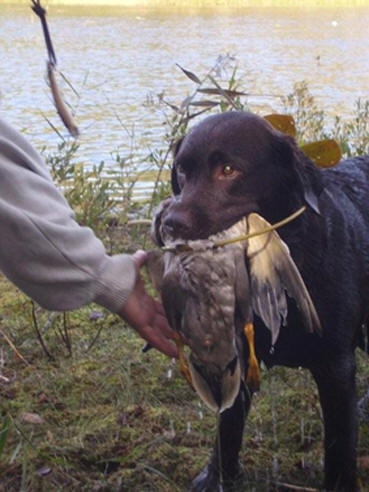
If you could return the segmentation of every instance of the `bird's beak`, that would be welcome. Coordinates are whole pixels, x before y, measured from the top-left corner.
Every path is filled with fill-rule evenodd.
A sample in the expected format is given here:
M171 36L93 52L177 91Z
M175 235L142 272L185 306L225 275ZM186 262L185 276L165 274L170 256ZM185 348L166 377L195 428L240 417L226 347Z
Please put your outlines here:
M232 406L239 392L241 377L241 367L237 356L222 370L212 371L208 366L197 363L190 359L189 366L193 385L196 391L205 404L212 410L216 412L222 412Z

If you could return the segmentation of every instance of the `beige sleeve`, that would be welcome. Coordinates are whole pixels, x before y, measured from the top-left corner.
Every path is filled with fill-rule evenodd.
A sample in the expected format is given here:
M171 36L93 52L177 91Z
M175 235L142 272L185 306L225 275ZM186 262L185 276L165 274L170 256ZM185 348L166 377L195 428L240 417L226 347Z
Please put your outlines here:
M135 264L129 255L108 256L101 241L97 239L92 230L77 224L72 211L64 197L55 187L41 158L25 139L0 119L0 270L23 291L45 308L55 310L71 310L93 301L115 312L121 308L133 289L136 277Z

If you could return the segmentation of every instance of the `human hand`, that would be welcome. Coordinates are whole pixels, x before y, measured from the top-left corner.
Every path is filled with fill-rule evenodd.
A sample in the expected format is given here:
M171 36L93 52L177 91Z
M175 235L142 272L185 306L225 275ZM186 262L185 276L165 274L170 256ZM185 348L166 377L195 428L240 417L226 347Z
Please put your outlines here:
M132 256L137 268L137 274L135 286L130 296L118 313L125 321L137 331L139 335L160 351L165 354L172 357L177 357L178 353L176 345L169 340L174 338L174 333L169 325L162 305L147 293L141 276L139 270L145 263L148 255L143 251L139 250Z

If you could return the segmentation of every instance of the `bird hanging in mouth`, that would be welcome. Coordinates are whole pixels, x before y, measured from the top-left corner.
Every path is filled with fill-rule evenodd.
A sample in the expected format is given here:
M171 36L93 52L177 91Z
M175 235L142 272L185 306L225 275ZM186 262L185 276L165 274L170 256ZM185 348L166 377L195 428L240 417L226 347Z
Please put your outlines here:
M287 294L295 300L302 314L305 326L308 332L320 332L320 323L313 304L299 272L290 255L288 248L275 231L234 242L227 242L232 238L256 234L271 225L255 212L227 229L204 240L173 240L163 223L172 199L167 199L160 204L153 218L152 227L152 239L166 250L149 252L147 265L152 282L159 292L170 324L178 335L179 360L181 372L207 406L219 413L233 405L241 384L245 383L251 391L257 390L260 382L260 372L254 344L254 332L253 317L256 313L270 331L272 346L277 341L280 330L287 318ZM183 350L183 344L189 345L190 353L187 364Z

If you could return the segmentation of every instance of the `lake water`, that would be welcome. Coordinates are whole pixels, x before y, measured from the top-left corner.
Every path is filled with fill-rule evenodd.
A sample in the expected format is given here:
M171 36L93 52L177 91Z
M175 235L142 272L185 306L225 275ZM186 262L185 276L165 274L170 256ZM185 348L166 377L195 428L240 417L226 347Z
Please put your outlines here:
M76 119L81 129L80 154L88 162L98 163L102 160L114 164L111 152L117 150L124 156L133 149L135 154L143 155L160 146L163 140L164 116L146 103L160 93L165 92L167 100L177 105L195 86L176 66L176 62L202 76L212 67L219 55L228 53L236 58L244 89L253 94L277 95L290 93L295 82L306 80L318 103L332 116L336 114L347 116L352 115L355 100L360 97L367 99L369 90L369 8L312 9L282 8L209 10L159 10L86 7L82 8L50 6L48 19L59 67L80 94L78 100L70 90L65 93L76 110ZM39 20L27 7L0 5L0 88L1 94L0 115L25 132L37 147L47 146L53 150L59 140L44 118L43 113L65 134L64 130L55 113L44 78L46 53ZM249 98L250 107L267 111L281 109L279 97Z

